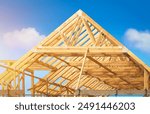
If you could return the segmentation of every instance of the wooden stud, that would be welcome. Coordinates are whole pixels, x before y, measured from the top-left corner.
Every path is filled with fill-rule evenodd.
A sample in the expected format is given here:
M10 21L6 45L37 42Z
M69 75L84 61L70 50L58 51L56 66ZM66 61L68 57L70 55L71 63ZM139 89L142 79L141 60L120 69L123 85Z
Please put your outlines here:
M22 84L23 96L25 96L25 74L23 70L22 77Z
M49 94L49 80L47 78L46 82L47 80L46 85L46 91L48 97Z
M32 72L31 73L31 87L34 88L34 71ZM33 89L31 92L32 96L35 96L35 90Z
M149 72L148 74L147 70L144 69L144 90L149 90Z

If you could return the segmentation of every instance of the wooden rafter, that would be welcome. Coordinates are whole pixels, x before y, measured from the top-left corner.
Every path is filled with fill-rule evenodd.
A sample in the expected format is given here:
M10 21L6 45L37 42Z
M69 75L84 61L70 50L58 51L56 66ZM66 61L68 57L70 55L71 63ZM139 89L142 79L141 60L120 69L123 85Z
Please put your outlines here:
M110 69L105 66L101 63L96 60L90 56L87 57L94 62L108 71L114 75L115 75L117 74Z
M53 70L57 70L58 69L50 65L38 60L38 61L35 62L46 67Z

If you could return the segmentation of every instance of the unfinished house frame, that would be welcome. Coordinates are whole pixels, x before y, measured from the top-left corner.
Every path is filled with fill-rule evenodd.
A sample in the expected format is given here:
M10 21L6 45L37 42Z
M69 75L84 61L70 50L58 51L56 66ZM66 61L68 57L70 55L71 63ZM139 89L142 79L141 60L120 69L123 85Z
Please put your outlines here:
M25 77L31 77L31 87L27 89L30 91L32 96L42 95L47 96L106 96L122 94L125 95L131 94L134 95L138 94L141 95L149 96L149 87L150 83L149 79L150 73L150 68L111 35L87 15L83 11L79 10L59 27L48 36L41 42L22 57L17 60L0 60L0 66L7 69L0 75L0 96L26 96L25 88L26 86L25 81ZM38 70L45 70L50 72L43 77L35 76L34 72ZM39 81L35 84L35 79Z

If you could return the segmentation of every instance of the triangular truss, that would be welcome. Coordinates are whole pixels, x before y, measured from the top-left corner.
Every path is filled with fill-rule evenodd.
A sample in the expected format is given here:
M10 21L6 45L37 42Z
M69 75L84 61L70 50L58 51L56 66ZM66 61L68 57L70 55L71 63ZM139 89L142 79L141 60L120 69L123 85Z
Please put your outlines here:
M20 95L20 89L24 95L25 93L25 76L31 76L31 88L29 89L32 93L33 97L35 94L54 95L74 95L76 90L140 90L148 90L150 84L149 82L150 68L146 65L138 58L124 46L106 31L83 12L79 10L46 38L42 42L36 46L21 58L16 61L6 60L0 61L2 63L6 63L0 65L1 66L6 68L7 70L0 75L0 85L2 90L1 94L6 94L5 90L9 91L9 95ZM50 74L48 74L42 78L34 75L35 70L48 70ZM36 83L34 83L34 79L40 80Z

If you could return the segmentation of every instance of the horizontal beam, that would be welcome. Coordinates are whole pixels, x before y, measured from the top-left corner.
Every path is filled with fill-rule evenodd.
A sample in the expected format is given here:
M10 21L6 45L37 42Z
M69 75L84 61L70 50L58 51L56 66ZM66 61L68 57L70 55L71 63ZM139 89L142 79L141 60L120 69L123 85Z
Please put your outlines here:
M7 89L9 90L0 90L0 96L3 96L1 95L6 96L15 96L20 95L18 96L23 96L24 92L23 90L11 90Z
M36 88L40 86L44 86L45 84L45 87L47 83L51 85L57 86L61 88L64 88L69 89L73 91L75 91L71 88L67 87L60 84L54 83L48 82L50 81L46 82L46 79L45 82L43 85L36 86L36 84L34 87L27 89L29 90L33 90L34 88L36 92Z
M112 95L146 95L144 94L150 95L150 91L140 90L134 90L130 89L132 90L78 90L76 91L76 95L87 96L100 96L107 95L105 96Z
M109 62L102 61L98 61L102 63L100 64L102 64L109 67L110 66L116 67L114 66L118 67L116 66L127 67L134 67L135 65L131 62L127 61L123 62L118 61L116 62L107 61ZM82 65L80 61L70 61L69 64L72 65L77 66L81 66ZM87 66L94 67L99 66L97 64L93 63L89 63L84 66Z
M38 47L37 49L31 50L35 53L39 53L48 54L54 55L69 56L83 56L85 52L87 49L87 47L54 47L44 46L40 46L42 47ZM126 53L126 49L125 51L122 47L117 46L115 47L89 47L88 49L89 51L87 56L100 56L101 54L108 55L106 54L111 55L116 55Z

